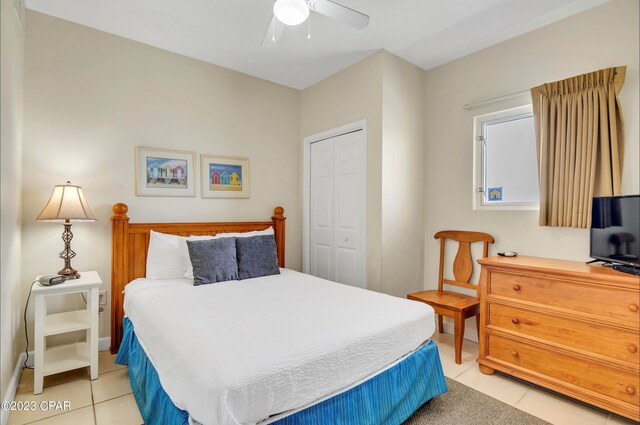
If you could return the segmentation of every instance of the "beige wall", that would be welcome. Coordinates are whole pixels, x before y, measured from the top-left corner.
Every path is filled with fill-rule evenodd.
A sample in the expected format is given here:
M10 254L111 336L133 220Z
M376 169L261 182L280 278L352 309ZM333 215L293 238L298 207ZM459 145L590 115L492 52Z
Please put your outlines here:
M424 71L388 52L380 51L358 63L304 90L301 97L301 136L305 137L363 119L367 119L367 214L366 285L368 289L403 297L409 292L422 288L423 272L423 205L424 181L423 174L424 108ZM398 184L398 176L402 176L402 181Z
M388 52L383 52L383 134L382 157L382 271L381 288L382 292L401 297L405 297L407 293L414 292L422 289L423 278L424 220L424 143L425 83L423 70Z
M21 249L21 184L22 164L21 160L23 139L23 80L24 58L24 18L22 28L16 17L12 0L1 0L1 44L0 48L1 58L1 120L0 124L1 150L1 219L0 238L1 242L0 289L0 400L4 400L15 367L19 352L24 346L23 338L19 333L22 307L22 291L29 286L20 278Z
M62 248L60 224L34 222L36 217L46 203L54 185L69 180L82 186L98 222L73 224L73 249L78 253L72 264L79 270L98 270L104 280L103 288L110 288L110 220L112 205L118 201L128 204L131 221L198 221L269 220L276 205L283 206L287 217L286 248L287 267L301 269L300 128L300 92L235 72L35 12L29 12L30 25L26 43L24 172L23 179L23 281L35 275L55 272L62 266L57 254ZM134 182L134 147L139 145L193 151L200 153L250 157L251 197L245 200L188 198L136 197ZM109 312L105 310L100 320L102 337L109 336ZM83 303L78 296L74 302Z
M301 98L301 135L304 137L367 118L367 215L366 284L368 289L381 290L381 208L382 128L382 52L378 52L342 71L302 91ZM299 148L302 153L302 143Z
M472 120L474 115L518 105L517 100L500 103L468 111L462 109L462 104L529 89L540 84L607 67L628 65L626 82L620 95L625 121L626 148L622 190L626 194L639 193L639 143L638 118L639 114L638 57L639 47L638 0L615 0L606 4L426 72L426 140L425 163L426 170L425 235L425 288L436 288L438 254L437 245L431 236L440 229L471 229L491 233L497 240L490 252L513 250L521 254L583 261L589 258L589 230L539 227L537 223L537 211L472 211ZM475 336L474 325L467 322L469 333Z

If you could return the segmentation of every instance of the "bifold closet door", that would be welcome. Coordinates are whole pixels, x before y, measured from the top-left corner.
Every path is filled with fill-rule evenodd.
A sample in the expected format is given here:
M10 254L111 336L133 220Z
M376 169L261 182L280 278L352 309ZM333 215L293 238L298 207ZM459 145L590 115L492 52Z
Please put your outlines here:
M311 274L322 278L360 287L365 287L365 208L366 196L365 192L366 166L364 133L360 130L310 144L310 233L309 262Z
M333 280L333 258L334 208L334 152L333 139L328 139L311 144L310 159L310 245L309 256L310 274L329 280Z

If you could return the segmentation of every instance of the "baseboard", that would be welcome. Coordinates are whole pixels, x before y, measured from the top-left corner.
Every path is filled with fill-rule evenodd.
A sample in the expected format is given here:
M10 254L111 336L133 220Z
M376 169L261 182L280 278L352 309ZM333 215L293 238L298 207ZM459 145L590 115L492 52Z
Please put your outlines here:
M14 401L26 357L26 355L23 351L19 356L11 379L3 402L10 402ZM104 337L98 339L98 350L101 351L109 350L110 346L110 337ZM0 409L0 425L7 425L9 418L10 410ZM33 367L33 363L34 355L32 350L28 354L27 366Z
M101 351L105 351L110 349L111 339L110 337L102 337L104 338L99 338L98 345L98 350Z
M475 321L475 318L467 319L465 329L465 335L464 339L478 343L478 338ZM444 332L453 335L454 333L454 324L452 319L445 317L444 320ZM436 332L438 332L437 327L436 323Z
M8 387L7 392L3 401L3 406L8 402L12 402L15 398L22 370L23 365L26 355L25 353L21 353L19 357L15 367ZM9 418L10 410L0 409L0 425L7 425Z

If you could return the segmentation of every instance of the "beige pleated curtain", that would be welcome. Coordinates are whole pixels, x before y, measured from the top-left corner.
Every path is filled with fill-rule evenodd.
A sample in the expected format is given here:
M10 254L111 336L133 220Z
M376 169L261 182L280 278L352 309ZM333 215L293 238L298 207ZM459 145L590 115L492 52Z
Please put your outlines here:
M538 157L540 192L540 206L539 225L544 226L585 228L591 226L591 209L592 197L620 195L623 154L623 119L618 96L624 82L626 67L604 69L564 80L545 84L531 89Z

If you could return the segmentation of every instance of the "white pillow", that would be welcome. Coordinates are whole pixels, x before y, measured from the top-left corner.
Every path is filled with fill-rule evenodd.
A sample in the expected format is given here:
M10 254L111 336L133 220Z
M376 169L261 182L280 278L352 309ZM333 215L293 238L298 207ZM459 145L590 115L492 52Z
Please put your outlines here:
M220 233L216 234L213 238L239 237L248 237L270 235L274 235L274 228L270 227L264 230L244 232L240 233ZM193 272L193 268L189 260L189 263L187 269L183 277L193 280L194 279ZM187 252L187 259L188 257L188 250Z
M214 238L237 237L251 237L255 236L274 235L274 230L272 227L266 228L268 229L257 231L253 231L237 233L219 233L214 236Z
M184 278L186 271L191 266L186 240L200 240L213 239L213 236L192 236L186 237L150 231L150 238L146 266L146 277L152 279L180 279Z

